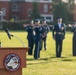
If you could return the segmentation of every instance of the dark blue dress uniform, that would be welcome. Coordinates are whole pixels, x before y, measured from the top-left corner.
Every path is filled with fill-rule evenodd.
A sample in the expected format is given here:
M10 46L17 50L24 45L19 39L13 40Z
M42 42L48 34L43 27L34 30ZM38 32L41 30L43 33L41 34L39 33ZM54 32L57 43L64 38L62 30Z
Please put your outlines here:
M65 25L63 24L62 23L60 28L58 24L56 24L55 26L54 24L53 33L53 38L55 39L56 43L56 57L61 57L62 48L62 44L63 40L65 37Z
M40 49L41 41L40 43L42 32L42 28L39 26L37 26L34 28L35 32L35 45L34 56L35 60L36 59L40 58Z
M76 56L76 26L72 26L71 30L73 33L73 41L72 43L73 45L72 44L73 48L72 46L73 52L73 56Z
M44 41L44 48L46 51L46 44L47 34L50 30L49 26L47 25L43 25L42 28L42 45ZM41 47L41 49L42 49L42 48Z
M30 47L30 49L28 51L28 55L32 55L33 51L34 43L34 35L33 31L34 31L33 27L30 25L28 26L25 27L25 28L28 33L27 37L28 41L28 47Z

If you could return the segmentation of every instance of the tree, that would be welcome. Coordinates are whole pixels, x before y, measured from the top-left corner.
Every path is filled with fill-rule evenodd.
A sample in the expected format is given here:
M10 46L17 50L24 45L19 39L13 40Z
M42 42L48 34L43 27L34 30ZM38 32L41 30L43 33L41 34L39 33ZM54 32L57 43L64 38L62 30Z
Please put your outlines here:
M54 21L56 21L56 19L58 16L61 16L63 18L63 20L65 23L69 21L70 22L70 21L73 22L73 10L74 10L74 5L75 3L74 2L75 0L66 0L66 2L63 2L63 0L53 0L53 14L54 14ZM66 3L67 2L67 3Z
M38 8L38 2L34 1L33 4L33 8L31 16L33 19L40 19L40 16Z
M66 6L65 2L64 4L61 0L58 0L61 2L56 2L58 3L54 4L53 8L54 7L53 13L54 15L54 21L56 22L57 17L59 17L59 16L63 18L63 22L66 22L67 20L67 13L68 15L67 11L68 13Z
M68 0L67 6L69 11L69 15L68 18L69 16L69 21L74 21L74 17L72 16L74 16L74 12L75 0Z
M55 3L59 3L63 1L61 0L52 0L54 4Z

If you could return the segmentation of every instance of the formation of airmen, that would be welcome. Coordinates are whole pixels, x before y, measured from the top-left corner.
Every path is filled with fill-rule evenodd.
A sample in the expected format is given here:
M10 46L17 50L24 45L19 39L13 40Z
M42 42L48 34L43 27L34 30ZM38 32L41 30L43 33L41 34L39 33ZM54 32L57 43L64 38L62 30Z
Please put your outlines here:
M50 26L48 25L47 24L45 20L44 19L41 25L39 20L38 20L33 21L32 19L28 25L24 24L23 26L24 26L28 34L27 36L28 42L28 47L30 47L29 52L28 50L28 55L33 55L33 48L34 50L34 59L36 59L40 58L40 52L42 49L43 46L45 51L47 49L46 44L47 35L50 30ZM60 58L61 57L62 49L63 40L65 39L65 35L66 29L65 24L62 23L62 18L60 17L57 18L57 22L52 28L52 36L55 41L56 47L56 57ZM75 48L76 42L76 25L72 26L68 26L71 27L72 31L74 32L73 39L73 56L76 56L76 46ZM44 42L44 47L43 45ZM35 44L35 49L34 47Z
M38 20L33 21L32 19L28 25L24 24L23 27L24 25L26 32L27 30L28 36L27 34L28 43L28 47L30 47L29 52L28 50L28 55L32 55L33 53L33 47L34 49L34 59L36 59L40 58L40 50L42 50L43 43L44 41L44 50L46 50L46 43L47 35L50 30L50 29L45 20L44 19L41 25L39 20ZM35 49L34 47L35 44Z

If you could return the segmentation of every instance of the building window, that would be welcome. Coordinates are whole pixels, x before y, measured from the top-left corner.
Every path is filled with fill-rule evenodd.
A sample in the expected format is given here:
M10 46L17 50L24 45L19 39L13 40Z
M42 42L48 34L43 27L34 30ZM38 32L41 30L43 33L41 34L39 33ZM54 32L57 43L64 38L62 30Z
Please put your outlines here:
M48 12L48 5L46 4L44 4L44 12Z
M7 15L6 14L6 8L2 8L1 11L3 12L3 16Z
M47 17L45 18L51 20L51 17Z
M41 17L42 20L44 20L44 17Z
M18 11L19 9L19 5L17 4L12 4L12 11Z
M47 20L45 21L47 22L52 22L53 20L53 15L49 15L43 14L45 15L41 15L41 19Z
M14 15L11 17L15 20L18 20L20 18L16 15Z

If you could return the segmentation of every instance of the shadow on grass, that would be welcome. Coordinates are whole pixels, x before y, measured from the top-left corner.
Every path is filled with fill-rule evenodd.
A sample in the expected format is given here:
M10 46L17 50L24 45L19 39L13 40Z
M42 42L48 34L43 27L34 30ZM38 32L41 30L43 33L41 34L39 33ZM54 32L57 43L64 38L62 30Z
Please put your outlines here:
M38 59L30 58L26 60L28 61L32 61L39 60L43 60L47 61L49 59L47 58L42 58Z
M39 64L49 63L48 60L48 58L41 58L37 59L31 58L26 60L31 62L27 63L27 65Z
M62 61L76 61L76 60L71 58L65 57L60 57L59 59ZM49 58L53 58L57 59L59 57L51 57Z
M76 59L69 59L65 57L59 58L61 59L54 57L51 58L57 58L55 60L51 60L48 58L41 58L37 60L33 59L28 59L28 61L31 60L35 60L32 62L27 63L27 65L31 65L38 64L45 64L49 63L53 62L51 63L56 62L62 62L60 61L65 62L76 62ZM44 61L38 61L40 60L46 60ZM57 59L59 60L56 60Z
M39 64L45 64L50 62L34 62L32 63L27 63L27 65Z
M66 57L49 57L52 58L68 58Z
M46 58L33 59L35 58L28 58L27 61L28 61L27 65L40 64L45 64L53 62L62 62L60 61L65 62L76 62L76 59L71 57L72 58L66 57L62 57L58 58L54 56Z
M64 59L61 61L73 61L73 59Z
M73 58L69 59L62 59L62 61L67 61L76 62L76 59L71 59Z

